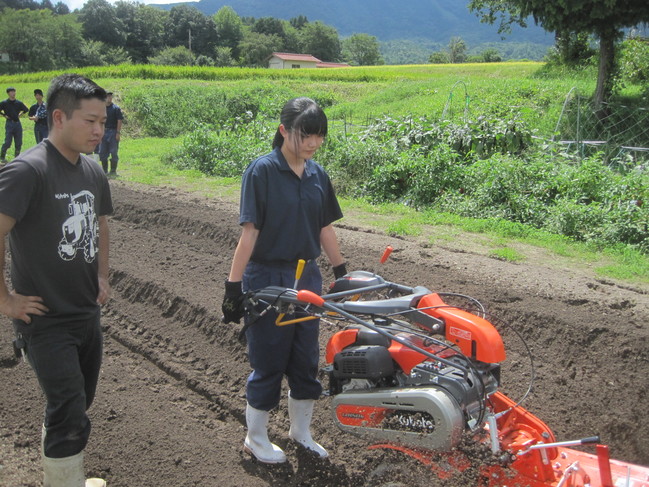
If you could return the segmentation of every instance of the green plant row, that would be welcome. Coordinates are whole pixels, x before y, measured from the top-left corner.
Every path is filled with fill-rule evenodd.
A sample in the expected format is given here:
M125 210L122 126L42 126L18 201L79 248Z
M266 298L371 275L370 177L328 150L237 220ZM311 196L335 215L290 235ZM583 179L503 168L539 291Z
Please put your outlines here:
M502 219L543 229L581 241L610 245L627 244L649 254L649 175L639 166L614 170L599 154L580 160L547 146L530 146L530 131L520 122L484 119L460 125L445 123L407 119L382 119L364 131L351 134L331 133L317 158L328 170L338 191L344 196L365 198L375 203L398 202L417 208L449 212L468 217ZM230 128L218 130L203 125L186 137L181 145L168 159L179 167L198 169L206 174L230 177L239 177L249 162L270 149L266 146L272 135L266 124L251 117Z
M142 83L123 92L122 99L128 108L129 122L135 132L148 136L159 137L175 137L192 131L197 125L208 125L219 128L232 128L241 121L242 117L248 121L259 118L264 120L275 118L287 100L299 95L313 97L322 107L328 107L334 102L333 95L326 91L299 91L286 84L250 81L208 85L194 84L184 84L178 85Z

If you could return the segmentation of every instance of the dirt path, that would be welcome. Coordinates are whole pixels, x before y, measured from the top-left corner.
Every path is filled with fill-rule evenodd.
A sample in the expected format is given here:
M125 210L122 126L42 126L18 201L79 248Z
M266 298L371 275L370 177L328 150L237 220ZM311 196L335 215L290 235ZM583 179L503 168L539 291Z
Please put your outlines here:
M189 195L170 189L154 189L112 182L116 211L111 222L113 300L104 308L105 356L98 396L92 408L93 434L86 454L89 472L107 477L110 487L159 486L325 486L362 485L367 471L380 460L381 452L366 450L367 443L339 432L331 423L329 398L319 401L313 428L315 436L330 450L331 460L317 461L305 456L287 441L288 422L285 401L271 419L270 437L287 450L289 465L275 467L260 466L241 453L244 431L245 381L249 371L245 350L236 339L240 327L219 324L222 286L238 236L237 206ZM390 280L474 296L524 336L534 356L536 379L533 393L525 406L549 424L559 440L575 439L599 433L618 459L649 465L649 429L645 408L649 385L649 293L642 289L619 285L555 268L507 263L469 253L451 252L344 226L338 229L348 268L374 270L386 244L395 247L392 259L378 271ZM39 435L43 402L30 368L12 358L10 323L5 319L0 332L0 486L40 486ZM516 398L525 392L530 371L514 347L503 369L504 392ZM505 330L505 344L514 340L514 334ZM323 275L330 280L331 270L323 263ZM322 347L330 333L323 324Z

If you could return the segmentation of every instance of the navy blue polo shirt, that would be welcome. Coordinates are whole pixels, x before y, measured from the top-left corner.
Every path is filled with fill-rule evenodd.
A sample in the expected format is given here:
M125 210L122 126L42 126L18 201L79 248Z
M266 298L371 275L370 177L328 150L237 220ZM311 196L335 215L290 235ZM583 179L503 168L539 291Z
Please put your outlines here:
M272 152L257 159L250 164L243 175L240 205L240 224L252 223L259 232L251 261L268 264L294 264L300 259L314 259L321 254L320 230L343 216L328 175L320 165L307 159L302 179L291 170L279 147Z
M107 118L105 124L105 129L117 129L117 122L124 119L123 114L120 107L113 103L111 105L107 106L106 110Z

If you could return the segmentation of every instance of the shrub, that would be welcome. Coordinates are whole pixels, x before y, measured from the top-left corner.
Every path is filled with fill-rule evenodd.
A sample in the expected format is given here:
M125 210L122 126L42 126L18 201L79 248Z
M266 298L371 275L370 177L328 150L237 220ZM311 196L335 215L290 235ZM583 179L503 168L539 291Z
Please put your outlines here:
M224 127L241 122L241 115L249 112L253 118L271 116L277 118L284 102L295 95L286 88L248 83L245 89L226 90L215 86L201 86L183 85L173 88L166 86L159 88L146 87L132 90L125 94L126 103L129 107L129 113L132 120L145 135L160 137L174 137L184 134L197 123L211 125L215 127Z
M369 185L376 168L392 165L400 158L400 151L394 147L386 146L378 140L371 139L362 142L357 138L331 134L327 138L325 143L317 155L317 159L326 169L338 193L351 197L358 197L369 196L371 192Z
M461 164L458 155L447 146L442 144L426 152L415 150L399 154L395 163L387 165L377 166L367 187L372 200L381 202L386 201L400 201L414 207L424 207L432 205L446 192L454 192L462 187L464 169Z
M621 83L634 83L643 85L649 90L649 39L633 38L627 38L621 45L619 56L619 75Z
M189 49L183 46L165 48L156 55L149 58L149 63L157 65L184 66L189 66L194 64L195 57Z
M208 175L226 177L240 177L249 163L270 150L271 133L263 124L255 123L239 124L232 130L218 130L208 125L202 124L196 124L194 128L183 140L179 148L167 157L170 162L181 169L196 169Z
M488 157L496 152L521 153L531 142L532 133L524 123L514 118L507 120L497 118L491 119L481 117L474 121L469 121L463 124L459 124L448 121L432 121L425 117L416 118L410 117L399 119L385 117L376 121L364 134L363 139L375 138L389 144L395 145L405 150L411 147L418 146L425 151L430 150L441 143L445 144L461 155L468 156Z

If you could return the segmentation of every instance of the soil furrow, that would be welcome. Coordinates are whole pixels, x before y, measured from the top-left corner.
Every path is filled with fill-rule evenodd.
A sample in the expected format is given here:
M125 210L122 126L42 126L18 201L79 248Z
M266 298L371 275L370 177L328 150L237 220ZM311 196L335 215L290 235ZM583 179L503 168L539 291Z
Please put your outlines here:
M289 465L277 467L262 466L240 452L244 436L245 380L250 371L244 345L237 340L241 325L220 324L220 300L239 232L236 204L195 196L170 188L151 188L111 181L116 211L111 220L111 281L114 296L102 312L106 339L104 364L97 398L90 412L94 427L87 453L88 472L106 476L111 487L155 485L174 487L203 485L236 486L335 486L372 484L374 477L366 474L386 456L378 450L367 450L368 442L342 433L332 423L330 398L324 397L317 405L312 429L315 437L331 452L330 460L316 461L287 441L288 423L285 398L271 416L270 438L288 451ZM527 352L514 333L516 329L528 345L534 360L535 383L524 406L550 425L559 440L575 439L600 433L615 458L649 465L649 425L644 421L649 369L649 294L645 288L602 280L589 273L558 267L551 260L514 264L466 252L450 251L413 238L393 238L345 221L338 231L348 268L375 271L392 281L474 296L494 315L509 325L501 329L510 352L502 370L503 390L517 400L526 391L530 377ZM39 444L43 405L41 395L30 368L13 357L10 322L0 327L0 486L40 485ZM411 473L407 485L438 485L413 462L402 457L402 466ZM339 324L321 324L321 348ZM385 265L377 263L387 244L396 249ZM329 265L320 261L326 284L333 278Z

